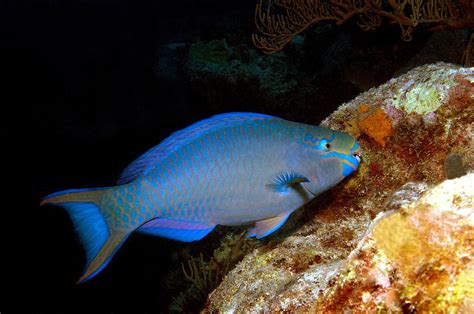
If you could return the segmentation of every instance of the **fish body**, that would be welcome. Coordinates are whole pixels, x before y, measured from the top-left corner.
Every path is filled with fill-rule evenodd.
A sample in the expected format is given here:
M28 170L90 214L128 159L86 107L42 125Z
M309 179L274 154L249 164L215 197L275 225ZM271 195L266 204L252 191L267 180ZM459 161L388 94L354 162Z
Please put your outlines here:
M103 268L130 233L136 231L186 242L199 240L209 233L217 225L238 225L256 223L246 235L261 238L270 234L279 228L292 212L323 192L332 187L358 168L360 148L356 140L347 134L325 128L298 123L266 115L250 113L230 113L215 116L177 132L144 154L126 168L116 187L88 190L69 190L52 194L41 202L61 205L67 209L85 246L88 264L80 281L91 278Z

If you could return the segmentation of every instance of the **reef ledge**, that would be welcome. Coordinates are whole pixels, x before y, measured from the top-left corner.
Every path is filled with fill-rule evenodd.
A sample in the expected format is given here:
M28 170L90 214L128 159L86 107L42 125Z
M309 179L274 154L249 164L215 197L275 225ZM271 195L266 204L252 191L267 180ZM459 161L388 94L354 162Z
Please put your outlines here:
M452 64L438 63L416 68L360 95L353 100L342 105L322 123L323 126L347 132L359 139L363 152L363 161L357 173L334 189L293 214L286 225L265 244L254 249L226 275L222 282L209 296L203 312L339 312L350 310L355 312L386 311L474 312L474 175L472 170L474 165L474 68L463 68Z

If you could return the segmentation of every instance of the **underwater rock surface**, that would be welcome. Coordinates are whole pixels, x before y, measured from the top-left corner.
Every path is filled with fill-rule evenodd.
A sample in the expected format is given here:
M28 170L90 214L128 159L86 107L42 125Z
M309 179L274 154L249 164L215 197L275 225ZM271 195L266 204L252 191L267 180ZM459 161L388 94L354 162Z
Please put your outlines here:
M216 289L210 294L204 312L335 311L352 310L359 312L381 310L404 311L474 311L474 175L472 171L474 164L474 68L462 68L451 64L439 63L419 67L376 88L371 89L343 105L323 122L323 126L347 132L358 138L363 150L363 161L357 173L334 189L320 197L292 215L286 225L265 244L255 249L231 270Z

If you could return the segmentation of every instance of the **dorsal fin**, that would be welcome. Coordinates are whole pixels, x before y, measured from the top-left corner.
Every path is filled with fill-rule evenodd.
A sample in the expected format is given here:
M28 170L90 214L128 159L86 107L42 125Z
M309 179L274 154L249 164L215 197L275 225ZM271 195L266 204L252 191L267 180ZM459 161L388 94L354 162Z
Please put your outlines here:
M157 163L174 151L200 137L225 127L238 124L251 120L258 120L276 118L271 116L257 113L238 112L215 115L207 119L195 123L183 129L173 133L159 144L146 152L124 169L117 184L125 184L134 180L138 177L145 174L154 168Z

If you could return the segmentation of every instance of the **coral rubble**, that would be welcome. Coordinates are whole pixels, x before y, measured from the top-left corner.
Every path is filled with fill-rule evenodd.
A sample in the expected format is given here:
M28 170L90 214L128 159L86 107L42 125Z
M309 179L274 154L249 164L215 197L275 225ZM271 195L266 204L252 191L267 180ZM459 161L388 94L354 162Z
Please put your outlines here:
M363 161L357 173L335 189L315 200L293 215L285 226L266 243L252 251L226 275L222 282L209 296L204 312L246 312L301 311L334 312L352 310L356 312L379 311L473 311L474 227L474 139L474 68L463 68L448 64L439 63L419 67L376 88L371 89L341 107L324 121L321 125L350 133L358 138L363 149Z

